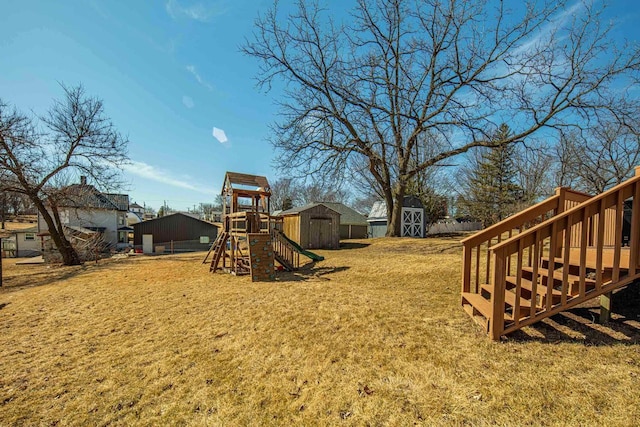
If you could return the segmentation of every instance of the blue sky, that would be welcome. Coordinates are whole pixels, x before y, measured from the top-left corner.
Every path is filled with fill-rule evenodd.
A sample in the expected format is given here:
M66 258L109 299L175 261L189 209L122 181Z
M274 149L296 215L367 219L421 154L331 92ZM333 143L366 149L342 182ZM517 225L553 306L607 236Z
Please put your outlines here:
M271 168L272 150L266 140L276 109L273 102L275 92L268 95L259 92L255 86L256 61L239 53L239 46L250 33L258 11L265 9L271 2L248 0L193 2L182 0L156 1L11 1L1 0L0 5L0 56L3 64L0 76L0 97L22 110L43 113L62 92L59 82L69 85L83 84L88 94L97 96L104 100L106 111L118 129L130 138L129 152L132 163L125 173L129 186L127 190L132 200L159 208L165 200L172 208L185 209L201 202L210 202L219 191L225 170L276 176ZM221 143L212 136L213 126L223 130L228 141Z
M268 142L270 124L276 118L278 89L266 94L256 89L254 78L258 68L256 60L240 54L239 49L246 37L250 37L257 14L272 5L272 0L160 0L156 1L46 0L0 0L0 97L22 110L43 113L62 92L59 82L69 85L84 84L88 94L104 99L106 111L120 131L130 138L129 153L132 163L125 172L131 200L158 208L165 202L175 209L187 209L200 202L211 202L218 193L226 170L264 175L273 181L279 173L271 167L274 154ZM636 24L640 9L635 0L613 0L609 14L618 19L617 36L640 40L640 30ZM223 144L211 134L214 127L223 130L227 140ZM344 13L344 3L327 2L339 13Z

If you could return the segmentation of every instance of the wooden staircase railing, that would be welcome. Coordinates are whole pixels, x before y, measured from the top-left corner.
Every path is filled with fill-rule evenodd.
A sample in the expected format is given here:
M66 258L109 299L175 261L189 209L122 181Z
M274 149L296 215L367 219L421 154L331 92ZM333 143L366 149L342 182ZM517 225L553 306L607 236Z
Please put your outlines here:
M639 252L640 244L640 168L637 168L635 177L597 196L593 197L564 188L557 189L554 196L506 220L463 240L462 306L473 316L481 320L491 338L497 340L502 335L509 333L620 287L625 286L640 278ZM625 202L630 199L632 215L629 248L623 248L622 234Z

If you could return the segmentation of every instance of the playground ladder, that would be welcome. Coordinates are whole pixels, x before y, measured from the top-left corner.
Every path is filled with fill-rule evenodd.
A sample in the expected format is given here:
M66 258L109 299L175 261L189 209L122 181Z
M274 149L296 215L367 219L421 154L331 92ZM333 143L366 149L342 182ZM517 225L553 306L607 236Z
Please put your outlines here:
M214 272L217 270L219 262L221 258L225 252L226 248L226 244L229 238L229 233L225 231L221 231L218 235L210 251L213 251L213 256L210 267L210 272Z

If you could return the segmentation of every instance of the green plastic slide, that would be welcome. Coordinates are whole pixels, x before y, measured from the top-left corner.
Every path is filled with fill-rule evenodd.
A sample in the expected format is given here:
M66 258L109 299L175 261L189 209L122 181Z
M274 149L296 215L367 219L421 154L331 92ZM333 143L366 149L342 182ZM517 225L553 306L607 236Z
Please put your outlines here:
M304 249L295 242L290 239L286 236L284 232L280 232L281 236L286 240L294 247L296 251L305 256L313 260L314 261L320 261L324 260L324 257Z

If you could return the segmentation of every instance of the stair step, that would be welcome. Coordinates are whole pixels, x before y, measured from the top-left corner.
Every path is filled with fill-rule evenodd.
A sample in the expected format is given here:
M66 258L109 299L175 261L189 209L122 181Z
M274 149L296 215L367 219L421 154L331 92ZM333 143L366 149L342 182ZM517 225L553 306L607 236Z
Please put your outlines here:
M516 294L511 290L506 290L505 295L505 303L515 308L516 300ZM528 299L520 297L520 308L522 309L527 308L525 309L530 309L531 305L531 301ZM482 290L490 294L494 293L493 292L493 285L486 284L481 286Z
M484 317L488 319L491 317L492 307L490 301L483 297L479 294L469 293L462 293L463 303L464 306L465 301L473 306L473 308L480 312Z
M525 278L521 278L521 288L532 292L533 284L531 280ZM536 290L537 294L542 296L546 296L547 292L547 286L538 282ZM506 279L507 282L515 286L516 286L516 282L517 278L514 276L507 276ZM555 297L560 297L562 293L560 290L553 289L551 294Z
M553 278L558 281L562 282L563 278L563 274L562 270L557 269L553 271ZM571 274L568 274L567 276L569 283L576 283L580 281L580 276ZM549 277L549 270L545 268L538 268L538 272L539 276ZM595 280L593 279L585 278L585 283L589 286L595 286ZM533 267L523 267L522 270L529 273L533 274Z

